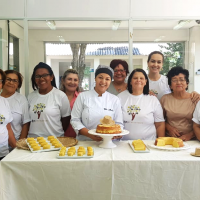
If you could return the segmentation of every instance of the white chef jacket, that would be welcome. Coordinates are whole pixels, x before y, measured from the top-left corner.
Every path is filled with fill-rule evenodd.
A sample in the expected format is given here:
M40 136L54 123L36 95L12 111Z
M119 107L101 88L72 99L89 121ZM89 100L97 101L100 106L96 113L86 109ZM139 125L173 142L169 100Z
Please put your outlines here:
M168 82L168 78L166 76L162 75L161 75L160 79L156 81L153 81L149 79L149 90L153 92L155 95L156 93L157 98L160 100L163 95L171 93L170 86L169 88Z
M41 95L38 91L38 90L33 91L28 97L29 108L29 112L31 119L31 120L28 137L39 137L37 136L47 137L51 135L58 137L64 135L64 131L62 126L61 119L65 117L70 116L71 110L70 106L69 101L65 93L53 87L53 88L50 92L45 95Z
M194 111L192 120L197 124L200 124L200 101L199 101L196 106L195 111Z
M71 117L71 124L78 136L79 141L80 140L90 140L90 139L82 135L78 135L79 131L83 128L87 128L88 130L96 128L99 123L100 125L100 119L101 119L106 115L110 115L115 122L115 123L120 125L123 130L123 123L121 105L118 97L108 92L107 91L100 96L93 88L93 90L85 92L80 93L75 102L72 110Z
M7 99L8 100L10 107L13 118L13 120L11 123L11 127L14 133L16 140L18 140L21 134L23 124L30 122L30 119L28 107L28 102L25 96L17 92L16 91L13 95L5 99Z
M3 97L0 96L0 157L4 157L5 156L9 153L8 142L8 135L7 124L11 122L13 119L10 109L8 101Z
M142 94L137 96L131 94L126 90L121 93L118 96L121 102L124 124L124 129L128 130L130 132L129 134L124 136L122 140L133 140L137 139L148 140L152 140L156 139L156 130L154 122L164 122L163 111L160 103L158 99L154 96L146 95Z

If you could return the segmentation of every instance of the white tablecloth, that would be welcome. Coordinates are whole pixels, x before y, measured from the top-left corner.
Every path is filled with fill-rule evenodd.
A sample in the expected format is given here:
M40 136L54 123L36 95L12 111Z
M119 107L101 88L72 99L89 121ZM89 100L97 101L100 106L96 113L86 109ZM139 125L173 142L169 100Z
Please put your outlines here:
M113 149L104 149L98 148L97 142L89 142L79 142L79 145L88 146L92 146L96 149L94 158L88 159L56 159L57 151L38 153L32 153L28 151L17 149L13 150L9 155L0 162L0 199L5 200L56 200L94 199L97 200L130 200L134 199L139 200L149 199L170 200L168 199L193 200L200 200L200 157L194 157L189 154L194 151L195 147L200 147L199 141L191 141L187 142L192 148L180 151L166 151L154 149L150 149L150 153L134 153L130 147L127 141L115 142L118 146ZM151 143L154 141L146 141L146 143Z

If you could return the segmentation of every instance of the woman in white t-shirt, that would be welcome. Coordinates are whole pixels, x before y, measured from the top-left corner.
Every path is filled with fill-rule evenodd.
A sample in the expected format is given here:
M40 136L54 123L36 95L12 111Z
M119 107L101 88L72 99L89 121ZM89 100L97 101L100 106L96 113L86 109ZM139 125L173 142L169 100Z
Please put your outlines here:
M21 138L26 138L28 133L30 119L29 115L28 106L28 102L25 96L17 92L17 90L21 88L23 80L23 76L18 72L13 70L7 70L5 71L6 75L6 78L5 83L3 87L3 92L2 90L1 96L7 99L8 100L12 115L13 119L11 123L11 126L15 136L16 140L23 139Z
M129 134L123 137L123 139L128 140L142 139L143 140L154 140L157 136L160 137L165 136L165 126L162 108L158 99L154 96L149 96L149 83L147 75L143 69L135 69L130 75L128 79L128 85L127 90L119 94L118 96L121 102L124 124L124 128L130 132Z
M149 54L147 62L148 66L149 74L148 73L149 85L149 89L150 93L155 95L160 100L163 95L171 93L171 91L168 84L168 80L166 76L160 74L160 72L162 69L163 64L164 60L164 56L161 52L157 51L154 51Z
M71 124L75 131L78 136L78 140L88 140L101 141L103 138L87 133L91 129L95 129L100 122L100 119L107 115L111 116L113 120L123 128L123 121L122 116L121 105L118 97L106 91L110 84L113 76L113 72L112 68L103 65L99 65L95 72L95 78L96 84L94 89L89 91L80 93L77 98L75 102L73 107L72 112ZM117 138L119 137L114 137Z
M52 70L50 66L44 63L40 62L34 69L31 79L32 81L32 86L34 90L31 94L28 95L29 110L30 118L31 116L31 121L29 130L28 137L36 137L40 136L45 137L52 135L57 136L55 137L63 136L69 124L71 111L69 101L65 93L61 91L56 88L55 78Z
M16 147L16 141L13 132L11 128L10 122L13 120L9 105L8 101L4 98L0 96L0 160L4 157L9 153L8 142L11 147ZM4 72L0 69L0 89L1 91L3 84L4 86L6 76Z

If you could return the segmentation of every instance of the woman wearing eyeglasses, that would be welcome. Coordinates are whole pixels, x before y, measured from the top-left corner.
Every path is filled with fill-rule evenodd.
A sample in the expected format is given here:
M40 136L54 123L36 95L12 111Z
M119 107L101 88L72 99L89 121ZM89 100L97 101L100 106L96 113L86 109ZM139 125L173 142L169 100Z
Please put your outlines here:
M26 138L28 133L30 118L28 108L28 102L25 96L17 92L17 90L21 88L23 80L23 76L18 72L13 70L7 70L5 71L6 75L6 78L1 95L2 96L8 100L13 118L13 121L11 122L11 126L15 136L16 140L23 139L21 138Z
M117 95L127 89L127 83L125 81L126 78L128 73L129 73L128 66L127 62L123 60L117 59L114 60L112 60L110 64L110 67L113 69L114 73L113 79L114 79L111 83L107 91L111 93L112 94Z
M193 131L193 127L192 118L193 114L197 101L196 102L192 102L190 93L187 92L189 81L189 71L180 67L174 67L169 71L167 75L168 79L168 83L172 92L172 93L164 95L161 99L160 101L163 108L165 119L166 134L172 137L177 137L182 139L185 141L187 141L191 139L195 136Z
M16 145L16 140L13 133L10 123L12 122L13 118L11 113L9 104L8 102L4 97L0 96L0 106L1 104L0 113L0 160L8 154L9 152L8 144L12 147L14 148ZM6 75L0 68L0 91L5 83Z
M71 115L70 105L67 97L64 92L61 91L56 88L55 78L52 70L50 66L44 63L40 62L34 69L31 79L32 83L32 87L34 91L28 96L29 109L29 113L31 118L31 122L28 137L37 137L39 136L46 137L50 135L57 136L55 137L63 136L69 124L70 120L70 113Z

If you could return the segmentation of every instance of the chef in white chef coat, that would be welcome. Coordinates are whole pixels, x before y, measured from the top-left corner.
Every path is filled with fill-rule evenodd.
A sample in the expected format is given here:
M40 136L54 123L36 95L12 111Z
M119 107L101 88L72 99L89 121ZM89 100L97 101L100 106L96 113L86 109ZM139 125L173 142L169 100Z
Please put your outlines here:
M100 120L106 115L111 116L115 123L120 125L123 130L123 120L122 115L121 104L118 97L106 91L110 84L113 77L113 69L109 67L103 65L99 65L95 72L95 80L96 84L94 88L90 91L80 93L75 102L72 110L71 117L71 124L75 131L77 135L79 140L88 140L101 141L103 138L87 133L91 129L95 129L100 122Z

